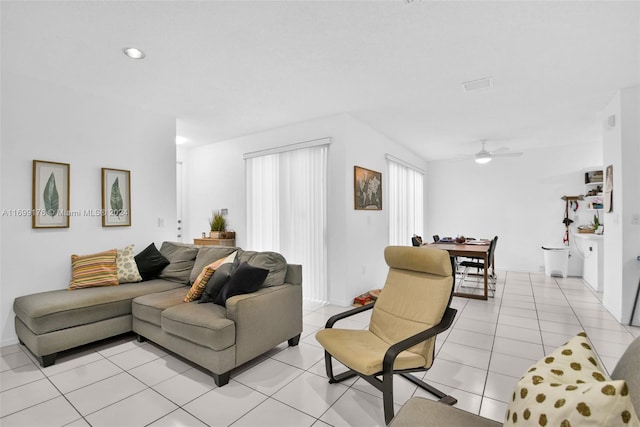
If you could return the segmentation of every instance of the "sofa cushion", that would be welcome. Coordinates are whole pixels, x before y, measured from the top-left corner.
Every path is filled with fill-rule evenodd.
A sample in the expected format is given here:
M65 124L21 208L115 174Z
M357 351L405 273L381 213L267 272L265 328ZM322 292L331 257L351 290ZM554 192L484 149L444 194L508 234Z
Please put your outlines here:
M216 270L207 284L203 293L200 299L200 303L214 302L223 286L229 281L233 272L237 269L238 263L237 252L234 252L226 257Z
M269 273L262 286L263 287L279 286L284 284L287 271L287 262L283 255L275 252L266 251L262 252L250 251L241 251L239 254L239 263L247 262L249 265L269 270Z
M193 268L198 251L197 246L173 242L163 242L159 252L171 262L160 273L158 277L162 279L169 280L188 285L191 272Z
M116 259L117 251L116 249L88 255L71 255L72 272L72 276L69 288L70 290L93 287L106 286L115 286L119 284L118 280Z
M505 425L518 425L532 423L539 425L575 426L582 425L640 425L629 395L629 390L624 380L612 381L599 364L585 333L583 332L532 366L517 384L505 416Z
M190 283L194 283L200 273L204 268L206 266L221 258L225 258L238 249L234 247L210 246L203 246L199 247L193 268L190 274Z
M200 299L206 287L214 273L224 261L226 258L221 258L206 266L204 268L193 283L191 287L187 293L184 297L184 302L191 302Z
M172 306L163 311L161 317L161 326L163 331L194 343L200 346L205 346L217 351L223 350L235 345L235 323L226 318L226 308L213 304L198 304L194 302Z
M154 243L152 243L134 257L136 263L140 274L144 281L156 278L162 269L169 265L170 261L158 251Z
M224 285L216 297L215 304L226 306L226 300L236 295L248 294L257 291L264 282L270 270L252 266L245 262L238 266L237 270L233 272L230 279Z
M183 304L184 292L184 287L177 288L166 291L153 293L137 297L132 302L132 313L136 318L158 326L161 326L161 313L166 309L175 305Z
M134 258L134 245L132 244L122 249L118 249L116 259L118 279L119 283L130 283L142 281L142 278L140 274Z
M15 298L13 307L16 315L34 334L41 334L121 316L131 314L131 301L136 297L155 292L160 292L179 287L183 292L185 288L174 282L155 279L144 282L124 284L111 287L97 287L81 289L70 292L65 289L32 294Z

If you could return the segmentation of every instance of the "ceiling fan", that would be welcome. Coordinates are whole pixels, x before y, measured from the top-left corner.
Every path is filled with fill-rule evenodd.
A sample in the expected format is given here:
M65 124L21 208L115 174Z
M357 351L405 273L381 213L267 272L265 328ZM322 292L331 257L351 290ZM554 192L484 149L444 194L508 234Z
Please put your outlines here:
M518 157L522 155L522 152L505 152L510 149L506 147L501 147L491 151L486 150L485 145L487 140L481 140L482 148L480 151L472 155L458 155L461 156L458 160L474 159L476 163L481 164L485 164L491 161L495 157Z

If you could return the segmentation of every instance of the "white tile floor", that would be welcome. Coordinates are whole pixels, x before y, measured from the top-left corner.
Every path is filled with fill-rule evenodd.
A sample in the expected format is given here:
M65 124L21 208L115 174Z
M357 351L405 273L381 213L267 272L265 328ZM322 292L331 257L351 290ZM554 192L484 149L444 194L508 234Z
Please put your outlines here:
M139 343L130 334L64 353L53 366L41 369L24 347L17 345L0 348L0 425L5 426L225 426L359 426L384 425L381 394L365 381L352 379L341 384L329 385L325 377L323 351L313 337L328 317L346 308L305 303L303 337L298 347L288 347L286 343L233 372L228 385L218 389L206 372L149 342ZM611 371L627 345L640 333L640 328L619 325L601 305L599 296L577 278L556 279L537 274L501 272L495 298L488 301L454 298L453 306L459 310L453 327L438 338L436 362L423 378L459 399L459 408L501 421L506 407L506 401L519 377L532 363L582 330L586 331L605 367ZM412 396L433 397L399 376L394 383L396 409ZM337 324L342 327L363 328L368 324L369 311Z

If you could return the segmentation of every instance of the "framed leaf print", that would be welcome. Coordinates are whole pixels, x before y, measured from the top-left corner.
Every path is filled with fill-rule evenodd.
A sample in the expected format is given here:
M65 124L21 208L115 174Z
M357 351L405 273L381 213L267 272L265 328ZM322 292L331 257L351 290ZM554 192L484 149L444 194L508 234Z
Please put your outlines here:
M132 225L131 224L130 171L126 170L102 168L102 227L128 226Z
M32 228L69 228L69 217L70 169L70 165L66 163L51 162L38 160L33 160L32 208Z

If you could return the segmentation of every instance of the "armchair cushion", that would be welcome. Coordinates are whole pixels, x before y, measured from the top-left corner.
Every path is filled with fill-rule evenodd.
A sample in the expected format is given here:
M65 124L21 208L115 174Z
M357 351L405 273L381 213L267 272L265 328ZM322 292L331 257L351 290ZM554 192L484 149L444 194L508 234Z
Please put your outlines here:
M440 322L448 305L452 288L452 271L450 258L447 252L438 249L389 246L385 250L385 259L390 268L387 277L385 285L373 309L369 330L389 345L393 344L432 327ZM420 356L424 363L422 367L429 368L433 360L434 339L429 339L407 350Z
M323 329L316 334L316 339L334 358L350 368L364 375L371 375L382 371L383 358L390 345L367 330ZM395 360L394 369L398 370L415 368L419 368L425 365L425 359L420 355L407 351L402 351Z

